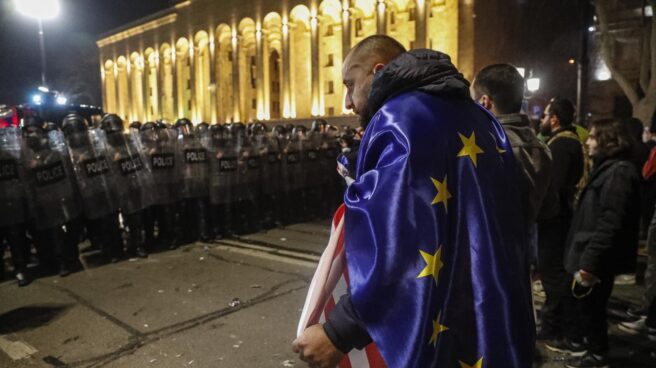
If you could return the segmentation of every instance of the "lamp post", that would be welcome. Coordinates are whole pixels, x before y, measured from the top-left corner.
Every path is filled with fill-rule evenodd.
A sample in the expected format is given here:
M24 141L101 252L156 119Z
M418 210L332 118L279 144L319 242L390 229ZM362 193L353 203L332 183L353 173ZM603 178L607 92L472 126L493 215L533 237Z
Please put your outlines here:
M14 0L14 3L18 12L26 16L37 19L39 32L39 41L41 61L41 85L46 87L46 67L45 48L43 26L43 20L54 19L59 13L60 8L58 0Z

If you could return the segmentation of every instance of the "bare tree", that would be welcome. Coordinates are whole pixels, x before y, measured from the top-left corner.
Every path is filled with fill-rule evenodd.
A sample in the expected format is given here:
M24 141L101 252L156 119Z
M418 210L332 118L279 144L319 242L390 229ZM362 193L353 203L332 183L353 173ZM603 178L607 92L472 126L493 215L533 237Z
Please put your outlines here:
M619 69L613 59L612 51L613 37L609 30L608 9L612 0L593 0L599 27L601 43L601 55L612 76L629 100L633 108L633 116L639 119L646 125L650 124L656 108L656 18L652 15L649 22L645 22L642 31L642 46L640 62L640 73L638 83L632 83ZM646 0L653 10L656 10L656 0Z

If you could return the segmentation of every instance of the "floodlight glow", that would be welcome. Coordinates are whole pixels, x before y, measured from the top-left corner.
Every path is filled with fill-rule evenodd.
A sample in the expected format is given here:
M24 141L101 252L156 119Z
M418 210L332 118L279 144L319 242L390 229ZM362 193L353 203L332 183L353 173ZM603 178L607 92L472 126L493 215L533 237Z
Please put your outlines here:
M589 32L594 32L595 30L595 26L589 26L588 29Z
M39 86L38 89L38 90L42 92L47 93L49 92L49 89L47 87L43 86Z
M606 81L611 79L612 75L609 69L605 63L606 62L600 61L595 71L595 78L599 81Z
M39 104L42 102L42 96L39 94L35 94L37 95L33 95L32 100L34 103Z
M526 80L527 86L528 91L533 93L540 89L540 78L532 77L533 78L529 78Z
M60 9L59 0L14 0L15 7L20 13L26 16L43 20L48 19L52 19L58 16Z
M67 102L67 98L64 96L58 96L56 99L56 103L60 105L65 105Z

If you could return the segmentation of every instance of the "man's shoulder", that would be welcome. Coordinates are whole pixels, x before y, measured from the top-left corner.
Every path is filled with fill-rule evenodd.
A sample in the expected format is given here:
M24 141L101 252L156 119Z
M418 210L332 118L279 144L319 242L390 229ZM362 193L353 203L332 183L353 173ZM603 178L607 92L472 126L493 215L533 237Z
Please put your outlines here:
M488 120L493 119L486 114L477 112L476 104L471 100L445 97L431 94L416 90L401 93L390 98L383 104L376 114L401 121L408 119L414 122L423 122L422 118L426 118L429 123L438 125L442 122L461 118L465 116Z

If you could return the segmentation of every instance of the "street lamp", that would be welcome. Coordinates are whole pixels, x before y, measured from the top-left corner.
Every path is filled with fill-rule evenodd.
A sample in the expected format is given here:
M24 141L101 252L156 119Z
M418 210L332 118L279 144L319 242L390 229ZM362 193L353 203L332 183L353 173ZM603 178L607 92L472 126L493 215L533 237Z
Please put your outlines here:
M14 3L18 12L29 17L36 18L38 22L39 32L39 41L41 57L41 80L42 86L46 85L45 73L46 71L46 65L44 41L44 35L42 21L55 18L59 14L60 6L58 0L14 0Z
M534 93L539 90L540 86L540 78L535 77L531 77L526 80L527 85L527 89L529 92Z

